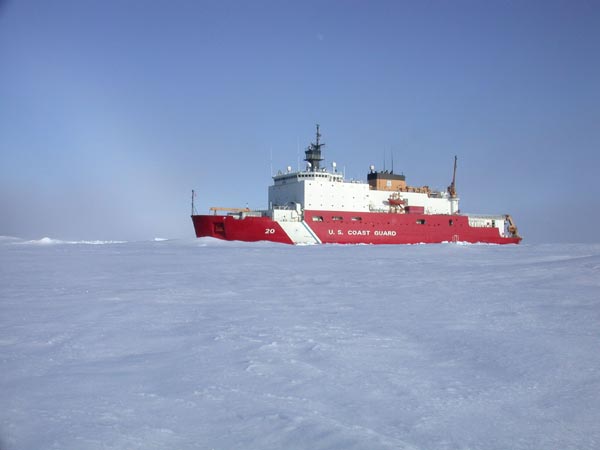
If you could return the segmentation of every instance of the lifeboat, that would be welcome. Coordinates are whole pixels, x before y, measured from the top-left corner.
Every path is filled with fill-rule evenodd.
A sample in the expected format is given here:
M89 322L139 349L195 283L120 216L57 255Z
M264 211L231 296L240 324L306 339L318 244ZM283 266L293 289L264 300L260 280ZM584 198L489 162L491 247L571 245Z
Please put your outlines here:
M388 202L390 206L403 206L405 202L406 201L397 195L395 196L391 196L388 198Z

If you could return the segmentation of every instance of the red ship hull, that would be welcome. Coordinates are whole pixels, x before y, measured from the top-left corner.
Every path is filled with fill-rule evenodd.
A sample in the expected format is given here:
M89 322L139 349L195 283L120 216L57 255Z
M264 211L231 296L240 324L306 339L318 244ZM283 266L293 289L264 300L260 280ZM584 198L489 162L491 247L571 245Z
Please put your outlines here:
M314 243L359 244L407 244L453 242L508 244L519 244L521 237L502 237L497 227L470 227L468 216L461 215L389 214L391 213L312 211L305 211L303 225L314 238ZM277 222L267 217L257 217L249 216L241 218L231 215L192 215L196 237L212 237L230 241L234 240L251 242L258 241L269 241L290 244L300 243Z
M230 215L225 216L219 215L193 215L192 218L196 235L196 237L211 237L231 241L235 240L240 241L252 242L261 241L269 241L290 244L295 244L284 231L278 223L267 217L248 217L240 219Z

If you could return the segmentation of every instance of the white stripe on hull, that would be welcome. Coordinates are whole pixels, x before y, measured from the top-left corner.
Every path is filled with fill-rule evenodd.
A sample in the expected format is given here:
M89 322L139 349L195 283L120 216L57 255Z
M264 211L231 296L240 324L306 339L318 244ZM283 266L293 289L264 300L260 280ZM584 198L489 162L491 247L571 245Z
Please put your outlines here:
M279 221L277 222L289 237L294 244L321 244L322 242L304 221L300 222Z

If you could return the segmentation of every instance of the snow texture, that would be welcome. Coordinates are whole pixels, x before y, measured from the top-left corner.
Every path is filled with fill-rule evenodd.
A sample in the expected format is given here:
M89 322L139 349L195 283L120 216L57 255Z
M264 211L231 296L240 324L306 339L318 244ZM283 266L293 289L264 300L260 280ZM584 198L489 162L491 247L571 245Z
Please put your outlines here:
M538 245L290 246L264 243L246 244L205 239L180 241L158 239L146 242L67 242L48 239L29 241L5 237L0 239L0 446L1 450L177 449L600 449L600 245Z

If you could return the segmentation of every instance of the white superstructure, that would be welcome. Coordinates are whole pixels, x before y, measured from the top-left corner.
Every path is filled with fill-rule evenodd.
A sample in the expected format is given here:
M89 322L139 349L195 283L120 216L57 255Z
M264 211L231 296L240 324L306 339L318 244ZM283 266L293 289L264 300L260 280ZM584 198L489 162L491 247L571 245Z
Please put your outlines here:
M319 172L306 171L302 172L291 172L274 176L274 183L269 188L268 194L270 208L300 209L331 211L349 211L363 212L388 211L390 207L389 197L393 193L403 200L405 206L411 206L424 207L424 214L455 214L458 210L459 197L453 197L447 192L439 192L407 187L400 188L396 191L388 190L375 190L371 184L363 182L345 181L342 174L323 170Z

